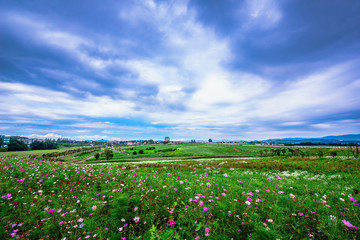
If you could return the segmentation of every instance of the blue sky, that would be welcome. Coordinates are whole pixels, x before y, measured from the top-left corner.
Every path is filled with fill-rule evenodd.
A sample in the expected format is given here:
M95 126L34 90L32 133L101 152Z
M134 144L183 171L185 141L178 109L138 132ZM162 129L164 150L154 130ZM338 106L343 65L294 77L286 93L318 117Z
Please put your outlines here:
M163 1L142 0L134 1L66 1L54 0L24 1L2 0L0 4L0 134L36 137L69 137L80 140L91 139L161 139L165 136L180 140L199 139L242 139L246 140L288 137L319 137L329 135L360 133L360 2L356 0L340 1L311 0L279 1L265 0L231 1L227 0Z

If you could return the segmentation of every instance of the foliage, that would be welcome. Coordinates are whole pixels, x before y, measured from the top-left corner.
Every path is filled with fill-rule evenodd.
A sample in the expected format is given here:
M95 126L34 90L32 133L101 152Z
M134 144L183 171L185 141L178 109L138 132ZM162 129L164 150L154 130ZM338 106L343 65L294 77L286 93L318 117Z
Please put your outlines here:
M97 153L96 152L94 156L96 160L99 159L100 155L98 152Z
M58 147L58 145L55 140L47 140L43 141L35 141L30 144L31 149L34 150L51 149L57 149Z
M12 138L11 138L9 143L8 145L8 149L6 150L11 151L27 151L28 149L27 144L21 140L20 139Z
M110 159L113 158L114 155L112 150L111 149L108 149L104 150L103 154L108 161Z

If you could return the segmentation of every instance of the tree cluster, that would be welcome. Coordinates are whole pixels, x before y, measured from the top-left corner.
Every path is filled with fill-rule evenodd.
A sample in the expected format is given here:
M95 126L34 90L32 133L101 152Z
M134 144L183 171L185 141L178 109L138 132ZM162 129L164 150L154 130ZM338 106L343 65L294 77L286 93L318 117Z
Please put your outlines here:
M58 144L53 140L54 141L50 140L45 140L47 141L35 141L30 144L31 149L34 150L51 149L56 149L58 148Z
M19 139L14 138L10 138L10 141L8 145L8 149L6 150L11 151L27 151L28 149L27 144L21 140Z

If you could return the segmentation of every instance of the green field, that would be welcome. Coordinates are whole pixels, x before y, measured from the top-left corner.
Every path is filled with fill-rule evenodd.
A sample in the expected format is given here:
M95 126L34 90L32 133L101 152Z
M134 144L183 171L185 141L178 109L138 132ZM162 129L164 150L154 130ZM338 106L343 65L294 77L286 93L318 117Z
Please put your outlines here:
M359 239L360 215L359 217L360 160L352 155L345 149L339 150L336 156L331 156L329 149L322 149L324 155L318 156L319 149L303 149L305 157L295 155L289 150L279 155L269 147L211 144L183 144L179 145L123 146L113 146L114 158L109 160L103 158L95 162L92 158L95 152L102 153L105 149L82 149L64 159L45 159L13 154L0 156L0 208L0 239L22 238L29 239L176 239ZM45 154L39 150L38 155ZM30 150L29 155L35 154ZM141 149L144 153L138 154ZM167 156L173 154L178 156Z

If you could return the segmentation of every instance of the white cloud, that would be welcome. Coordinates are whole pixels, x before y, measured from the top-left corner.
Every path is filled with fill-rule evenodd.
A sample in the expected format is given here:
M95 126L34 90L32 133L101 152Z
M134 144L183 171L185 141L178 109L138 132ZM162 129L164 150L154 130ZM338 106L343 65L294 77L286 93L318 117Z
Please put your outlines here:
M271 0L247 0L247 5L249 17L248 19L247 26L250 28L254 27L261 28L268 28L272 27L278 23L281 20L282 16L281 12L277 4L277 1Z
M136 113L134 103L129 101L113 99L107 96L102 96L100 97L89 94L84 99L79 99L66 93L58 91L55 91L42 87L33 86L19 83L10 83L0 82L0 90L3 92L3 96L0 100L0 110L1 114L10 116L11 115L26 116L30 115L53 119L61 119L68 118L72 116L103 117L119 117L130 116Z

